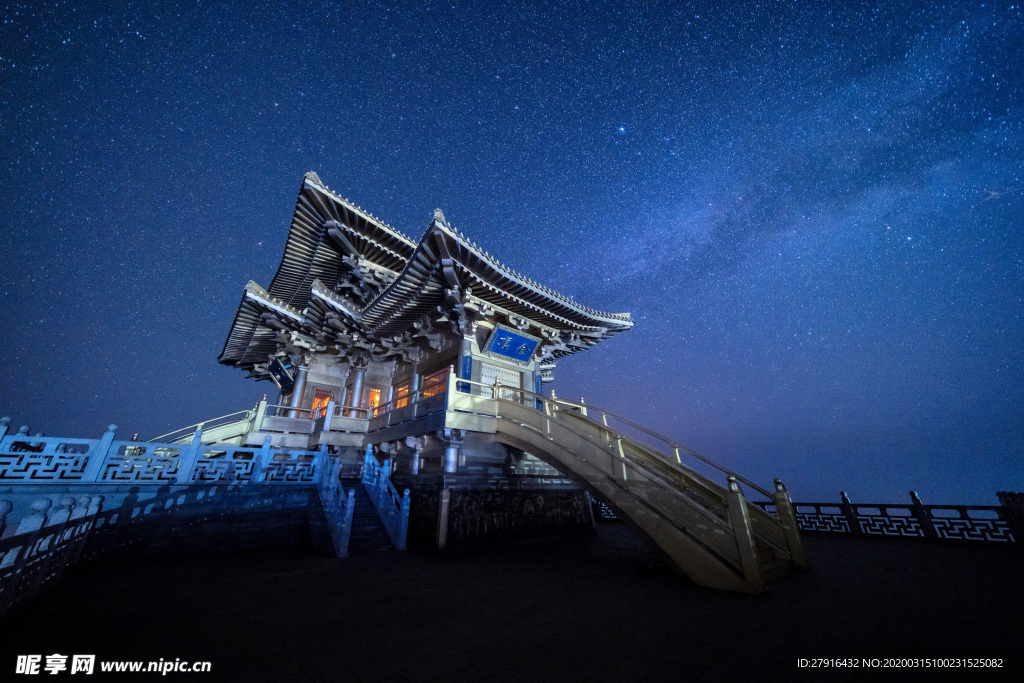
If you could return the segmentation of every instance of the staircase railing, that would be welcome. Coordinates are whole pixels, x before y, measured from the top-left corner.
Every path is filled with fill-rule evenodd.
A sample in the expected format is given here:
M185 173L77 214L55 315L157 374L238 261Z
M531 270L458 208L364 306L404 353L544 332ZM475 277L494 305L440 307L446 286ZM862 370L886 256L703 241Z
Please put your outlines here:
M726 476L726 481L730 477L756 491L773 502L776 495L698 452L668 437L661 435L630 420L595 406L587 405L581 398L580 403L573 403L553 396L549 397L516 387L498 384L490 385L458 378L459 388L458 393L467 394L472 392L468 385L474 385L493 392L496 388L505 393L513 393L522 396L521 400L511 402L526 405L532 400L549 416L555 417L558 412L581 416L598 428L606 441L618 439L629 441L634 446L670 464L682 467L699 476L703 476L686 466L682 460L682 453L690 456L710 466ZM621 429L615 429L613 420L623 424L667 445L671 455L624 433ZM600 421L591 415L591 410L600 415ZM449 410L459 407L450 404ZM495 399L490 400L510 400L505 398Z
M239 411L184 427L150 439L149 442L164 443L188 443L196 431L203 431L206 435L206 443L216 443L226 439L217 437L211 433L215 430L221 431L237 426L237 435L243 435L252 429L260 421L256 417L261 415L267 405L265 399L250 410ZM236 436L233 432L230 436Z
M368 445L365 454L362 482L387 532L392 543L397 550L405 550L407 537L410 505L410 491L406 489L401 497L389 478L390 472L388 461L383 465L378 463L372 452L372 446Z
M334 458L333 466L324 469L325 474L318 483L317 487L324 515L333 544L336 557L347 557L354 510L354 489L350 489L346 494L340 480L341 464L340 458Z
M616 451L620 458L631 461L632 465L675 481L678 487L691 489L695 493L720 505L730 523L740 521L773 545L786 551L796 568L806 568L807 564L792 502L782 482L776 478L774 493L770 492L686 446L607 411L596 409L601 416L600 422L588 415L594 408L582 402L575 404L515 387L502 387L503 391L518 394L521 400L487 399L480 407L491 407L495 417L501 417L501 403L513 403L518 407L534 405L549 419L557 419L559 424L577 437ZM477 402L470 404L458 400L458 395L474 392L470 384L493 391L493 386L459 378L456 392L449 391L449 410L475 410ZM617 421L671 446L672 456L625 434L609 424L610 420ZM691 456L725 474L726 486L717 484L682 462L682 453ZM771 515L758 506L746 503L737 487L740 482L774 502L776 515ZM575 427L558 414L580 418ZM448 387L456 387L453 368ZM736 506L741 502L744 509L741 516Z
M727 468L689 447L636 423L629 419L615 414L602 408L585 403L583 398L577 403L558 398L553 395L547 401L552 404L554 410L572 412L576 413L611 430L616 422L642 433L667 447L666 451L662 451L655 447L632 439L637 445L646 447L664 459L670 461L674 460L677 464L683 465L682 454L687 455L713 468L728 477L732 477L770 500L774 499L775 495L739 474ZM614 430L621 434L623 429Z

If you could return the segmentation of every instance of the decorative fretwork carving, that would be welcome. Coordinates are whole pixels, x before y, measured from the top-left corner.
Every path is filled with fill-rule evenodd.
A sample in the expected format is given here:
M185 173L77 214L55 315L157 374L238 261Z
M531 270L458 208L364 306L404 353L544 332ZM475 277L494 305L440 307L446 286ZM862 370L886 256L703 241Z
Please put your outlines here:
M156 482L175 482L177 478L182 446L158 447L154 444L132 442L128 442L119 446L114 454L108 459L100 479L107 481Z
M853 504L844 494L842 504L798 502L793 504L798 524L802 531L847 534L861 536L880 536L968 541L1019 542L1011 521L1007 506L964 506L924 505L914 493L911 505L873 504ZM772 503L757 502L759 506L774 514L776 506Z
M213 482L218 481L251 482L314 483L321 458L318 452L273 449L267 444L263 449L225 444L201 445L197 439L191 444L178 444L112 440L115 432L112 428L100 439L70 439L55 437L13 435L0 440L0 484L112 482L165 483Z
M315 461L313 453L303 452L297 453L278 453L266 467L264 481L268 482L315 483Z

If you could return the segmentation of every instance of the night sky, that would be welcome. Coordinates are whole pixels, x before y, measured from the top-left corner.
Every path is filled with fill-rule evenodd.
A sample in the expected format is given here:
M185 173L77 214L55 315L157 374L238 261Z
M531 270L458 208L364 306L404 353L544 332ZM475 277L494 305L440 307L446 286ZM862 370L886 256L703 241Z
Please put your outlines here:
M511 267L596 309L633 314L636 328L558 365L553 388L665 431L765 485L779 475L797 500L837 500L841 488L859 502L904 502L915 488L926 503L996 504L997 490L1024 490L1024 14L1019 3L567 3L411 3L390 8L362 3L7 2L0 33L0 413L50 435L99 437L109 422L143 438L250 406L277 387L216 363L247 280L268 286L280 260L302 175L314 169L331 188L417 240L438 206L451 223Z

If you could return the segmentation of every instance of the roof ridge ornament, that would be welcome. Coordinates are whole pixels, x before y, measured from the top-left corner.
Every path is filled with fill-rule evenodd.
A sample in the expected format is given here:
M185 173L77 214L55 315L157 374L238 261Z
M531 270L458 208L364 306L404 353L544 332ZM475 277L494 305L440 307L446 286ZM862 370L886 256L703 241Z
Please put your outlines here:
M439 208L435 208L433 212L433 222L439 223L442 226L447 228L448 226L443 211Z

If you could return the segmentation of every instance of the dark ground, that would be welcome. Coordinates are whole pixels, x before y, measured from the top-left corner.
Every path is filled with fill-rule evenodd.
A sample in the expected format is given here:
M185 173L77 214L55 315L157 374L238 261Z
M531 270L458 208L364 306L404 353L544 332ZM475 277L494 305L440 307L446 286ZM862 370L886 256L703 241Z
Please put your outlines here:
M2 630L1 680L14 671L16 654L97 654L97 660L209 660L211 674L168 674L164 680L343 681L674 681L879 680L1023 680L1024 676L1024 554L1019 547L949 544L923 541L809 536L805 539L814 570L776 581L768 598L738 596L695 587L658 564L659 558L618 522L602 522L596 535L564 541L439 555L413 552L370 554L337 561L295 551L236 554L198 559L151 560L78 569ZM1003 658L1003 669L810 670L797 668L797 658ZM107 677L126 681L147 679L145 675L124 673Z

